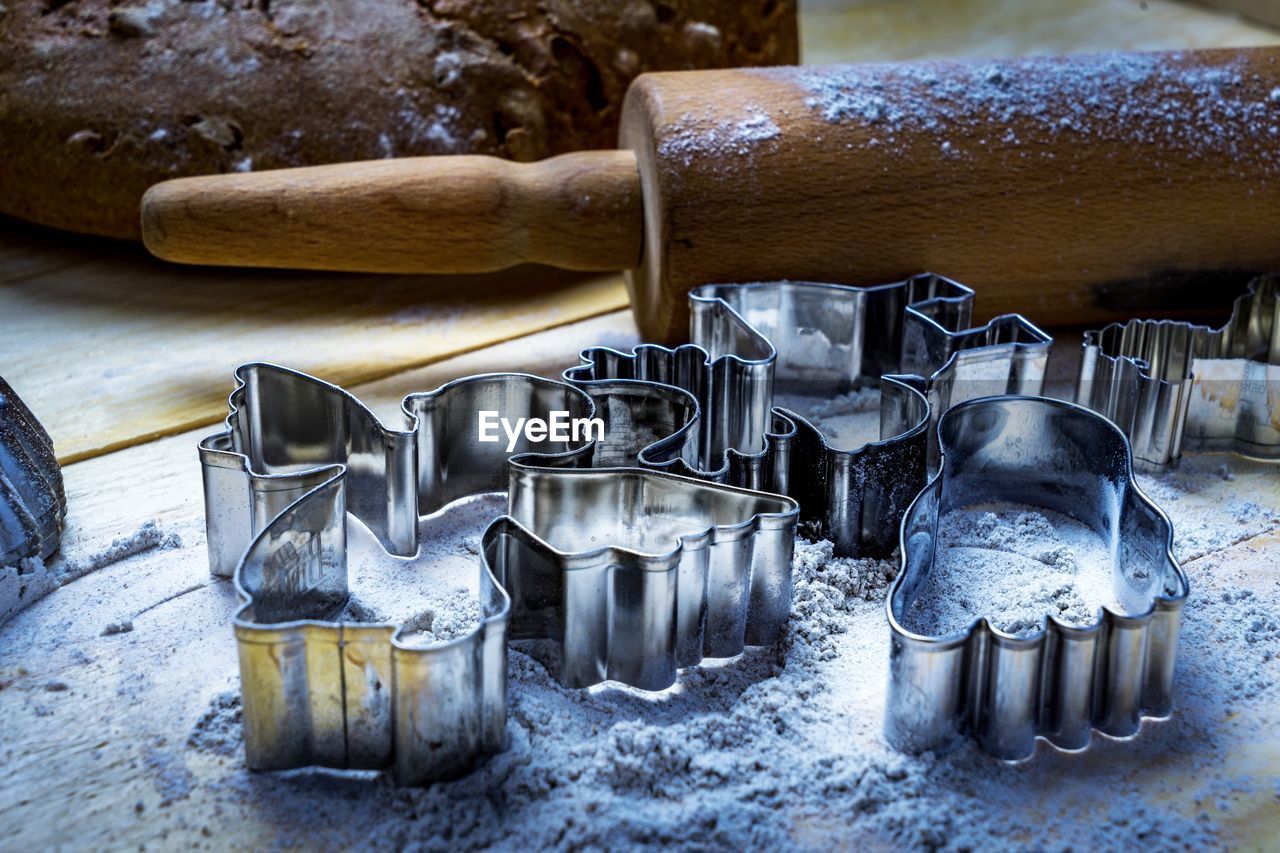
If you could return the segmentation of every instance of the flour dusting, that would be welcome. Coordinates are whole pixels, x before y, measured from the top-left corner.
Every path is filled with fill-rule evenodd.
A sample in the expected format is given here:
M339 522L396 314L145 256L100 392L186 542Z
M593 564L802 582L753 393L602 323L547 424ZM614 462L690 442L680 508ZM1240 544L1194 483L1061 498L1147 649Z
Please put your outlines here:
M860 123L868 128L866 146L906 154L910 141L926 133L941 154L950 157L982 156L992 148L1019 148L1026 155L1053 157L1053 150L1042 146L1044 142L1111 141L1127 145L1150 145L1189 154L1235 152L1248 139L1280 138L1280 110L1274 97L1256 91L1255 80L1241 61L1212 65L1195 64L1191 58L1175 56L1173 61L1156 54L1118 54L1065 58L1038 65L1035 74L1026 73L1023 62L1012 60L963 63L932 62L864 65L776 72L792 75L807 93L806 105L831 123ZM1275 146L1256 152L1274 166L1278 163ZM1062 92L1081 93L1065 99Z
M855 450L868 443L880 440L880 389L875 386L867 386L847 393L833 396L812 396L796 394L776 394L774 400L774 406L795 412L821 431L831 446L843 450Z
M971 506L949 512L939 520L934 565L919 595L902 616L902 627L919 635L940 636L961 632L985 616L996 629L1018 636L1027 636L1044 629L1047 615L1067 625L1084 627L1099 622L1101 606L1123 614L1112 588L1112 552L1102 537L1080 522L1051 510L995 504Z
M705 156L713 159L732 155L747 156L757 144L779 136L782 130L761 108L749 105L744 108L746 115L740 119L729 121L716 118L714 112L709 110L700 115L690 112L683 113L671 126L659 145L659 152L664 159L674 159L686 166L691 165L695 156Z
M1192 583L1179 642L1174 715L1125 742L1096 736L1086 753L1070 754L1042 745L1033 759L1015 766L993 760L969 743L946 755L903 755L888 747L881 733L890 653L884 597L899 560L835 559L830 542L796 541L791 617L780 644L682 670L676 686L654 694L608 683L586 690L564 688L549 672L538 644L514 643L510 652L508 747L456 781L408 790L368 771L249 772L244 766L234 642L229 620L239 601L223 581L134 618L134 631L101 638L101 620L68 635L86 612L113 613L118 604L68 594L103 578L92 574L0 627L0 700L10 732L10 764L27 797L51 797L57 792L47 744L79 736L79 720L129 718L130 728L83 734L115 786L131 792L116 808L145 810L147 824L169 846L351 847L416 850L689 848L708 849L1200 849L1241 843L1239 814L1276 802L1280 770L1255 756L1280 720L1280 579L1242 545L1224 553L1216 545L1280 530L1274 466L1224 454L1190 454L1175 473L1142 482L1170 514L1176 530L1221 531L1177 540L1179 557L1190 559L1189 547L1216 549L1184 565ZM399 619L430 611L436 638L471 619L461 588L474 600L479 569L474 547L502 499L487 497L455 505L420 524L424 551L415 561L387 558L358 523L350 523L352 588L373 614ZM1065 565L1065 554L1044 554L1070 525L1040 510L985 507L954 542L988 553L1028 555L1050 575ZM199 541L169 551L146 550L109 569L125 581L152 574L173 589L207 577L207 554ZM136 838L112 830L94 846L135 846ZM243 817L270 815L255 837L245 835ZM127 671L120 659L164 662ZM1236 497L1222 501L1224 482Z
M26 558L17 565L0 567L0 625L63 585L131 557L153 549L172 550L183 547L181 537L175 532L165 532L154 519L142 524L134 533L114 539L105 548L89 553L57 553L46 562L37 558ZM115 633L125 630L121 627Z
M834 558L830 541L796 542L792 615L781 644L683 670L675 687L653 694L610 683L585 690L564 689L549 672L539 643L514 643L510 655L508 748L462 779L424 789L399 789L366 779L345 791L355 800L328 820L329 839L438 850L495 846L568 849L638 846L821 849L847 845L942 849L1011 849L1071 847L1113 849L1139 844L1165 848L1219 845L1231 837L1219 818L1238 796L1277 784L1275 778L1229 776L1218 756L1224 751L1252 749L1260 732L1257 711L1223 727L1228 708L1275 701L1280 672L1280 579L1258 588L1224 565L1205 560L1187 567L1192 583L1180 646L1177 710L1169 723L1151 723L1131 742L1097 738L1084 756L1042 747L1033 761L1013 766L994 761L969 744L945 756L897 754L880 734L890 648L883 601L899 560ZM1112 602L1102 540L1078 522L1048 511L992 505L950 515L944 526L953 547L1017 561L1023 584L999 584L968 594L972 610L1006 615L1005 627L1015 633L1053 612L1065 621L1094 618L1096 605ZM271 807L300 816L329 796L328 776L253 777L253 792ZM1155 795L1143 767L1172 759L1195 767L1196 806L1192 813ZM1221 466L1246 481L1259 464L1217 454L1202 463L1213 473ZM230 787L247 784L248 774L229 762ZM1231 515L1202 522L1240 529ZM1064 614L1055 587L1066 587L1071 603ZM1095 809L1098 788L1107 791L1102 810ZM996 608L982 596L1007 596ZM450 523L460 542L472 535Z

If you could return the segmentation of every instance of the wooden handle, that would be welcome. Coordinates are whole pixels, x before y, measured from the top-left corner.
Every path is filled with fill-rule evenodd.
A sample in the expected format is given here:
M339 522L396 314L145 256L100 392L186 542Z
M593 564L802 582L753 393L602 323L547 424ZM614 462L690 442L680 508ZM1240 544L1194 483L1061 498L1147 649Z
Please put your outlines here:
M182 263L404 273L409 272L469 273L495 271L528 261L583 271L619 270L637 265L642 245L641 195L635 157L628 150L573 153L526 165L485 156L423 157L180 179L152 186L142 201L142 232L147 248L161 258Z

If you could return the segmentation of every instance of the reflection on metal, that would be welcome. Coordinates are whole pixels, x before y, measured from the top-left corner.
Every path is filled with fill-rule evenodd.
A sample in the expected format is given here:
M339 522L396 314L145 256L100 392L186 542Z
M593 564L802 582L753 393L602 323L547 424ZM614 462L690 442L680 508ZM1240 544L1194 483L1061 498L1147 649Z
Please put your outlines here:
M1105 415L1123 428L1132 445L1135 464L1142 471L1157 471L1175 464L1183 450L1228 450L1265 459L1280 457L1280 276L1265 276L1251 282L1248 292L1236 300L1230 322L1218 329L1176 321L1133 320L1086 333L1075 400Z
M1128 442L1116 425L1094 412L1069 403L1041 398L994 397L961 403L943 414L938 433L944 461L940 472L910 505L901 528L902 570L890 589L886 608L891 629L891 664L885 728L890 743L907 751L942 750L973 734L989 754L1005 759L1029 758L1039 736L1066 750L1086 747L1093 728L1117 738L1137 734L1143 717L1165 717L1171 712L1172 683L1181 611L1188 592L1188 581L1172 554L1172 528L1166 516L1138 488L1133 478ZM981 619L964 631L948 636L920 636L902 628L901 619L925 586L936 555L939 519L952 509L987 502L1005 502L1053 509L1091 527L1114 548L1113 587L1124 614L1103 608L1095 624L1072 627L1047 616L1045 628L1029 636L1012 636Z
M253 364L239 369L226 430L201 442L211 566L215 574L233 574L244 604L236 615L248 764L257 770L316 765L350 768L392 768L399 783L417 784L464 774L478 757L501 748L505 734L507 639L551 639L559 651L559 679L579 688L612 678L650 691L672 685L678 668L776 641L789 613L796 504L788 498L632 468L589 468L594 456L612 465L641 443L626 428L656 414L672 424L688 415L684 393L643 395L634 388L597 389L610 414L607 438L534 454L527 440L510 455L502 444L477 441L478 411L497 411L512 419L566 411L588 418L596 413L592 396L564 382L517 374L472 376L404 399L404 429L387 428L351 394L319 380L271 365ZM463 496L507 489L510 513L494 521L483 534L480 575L482 623L465 636L436 646L414 647L393 624L363 624L342 618L347 601L346 512L364 522L389 552L406 557L417 552L417 518Z
M628 354L604 347L585 350L579 367L566 371L564 378L590 391L600 383L657 382L685 389L697 402L701 418L678 439L648 448L640 457L641 465L705 479L790 495L800 503L803 521L815 522L840 556L887 556L897 546L897 525L909 503L924 485L937 457L933 431L938 415L955 402L995 394L1040 394L1052 339L1020 315L1007 315L970 329L973 290L933 273L872 287L796 282L704 286L691 291L691 344L672 349L645 343ZM878 383L880 390L880 440L841 448L818 426L793 411L772 407L776 397L794 394L830 399Z
M513 373L468 377L404 400L402 424L388 428L350 394L325 382L267 364L240 368L226 430L201 443L212 571L234 577L245 602L237 615L248 763L262 769L317 765L393 769L407 785L456 776L503 744L507 639L550 639L557 676L568 686L585 686L611 679L649 690L672 685L677 669L778 639L790 610L792 542L798 521L814 522L841 555L887 556L902 541L904 568L889 599L895 658L887 730L904 748L933 748L975 731L994 754L1019 758L1041 734L1063 745L1083 745L1091 728L1130 734L1141 715L1167 713L1174 639L1186 582L1168 552L1168 522L1132 485L1126 440L1106 420L1070 404L997 395L1040 393L1052 339L1016 314L969 329L973 291L943 277L924 275L876 288L792 282L707 286L691 292L691 345L588 350L560 381ZM923 638L902 631L894 617L919 589L931 565L935 517L950 506L977 499L1022 501L1062 510L1118 541L1125 604L1145 595L1156 603L1137 618L1105 613L1098 626L1073 630L1053 623L1037 638L1010 638L980 622L961 637ZM416 554L418 519L464 496L506 489L509 512L487 527L480 552L481 624L466 636L436 646L414 646L396 626L347 620L346 512L363 521L391 555ZM781 394L827 399L871 386L880 389L879 439L845 448L800 414L773 405ZM506 418L601 418L604 439L533 444L525 432L514 446L477 440L480 411ZM943 471L926 486L942 452Z

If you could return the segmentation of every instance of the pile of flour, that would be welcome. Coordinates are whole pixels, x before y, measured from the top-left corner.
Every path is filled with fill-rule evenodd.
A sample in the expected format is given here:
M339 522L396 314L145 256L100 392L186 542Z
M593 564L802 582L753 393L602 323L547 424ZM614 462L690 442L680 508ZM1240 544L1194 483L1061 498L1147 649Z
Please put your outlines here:
M1046 509L1027 509L1009 505L975 505L947 513L939 521L934 566L923 589L902 617L903 628L922 635L939 636L963 631L984 615L996 629L1022 637L1044 629L1046 615L1073 627L1097 623L1100 606L1124 613L1112 590L1112 551L1102 537L1079 521Z
M1265 560L1280 535L1277 467L1224 454L1190 454L1176 472L1139 481L1170 515L1192 589L1183 616L1172 719L1150 722L1129 742L1097 737L1083 754L1067 754L1043 745L1029 762L1008 766L967 744L945 755L901 755L883 742L882 723L890 653L884 598L899 561L838 559L827 542L797 541L792 611L780 643L683 670L673 688L652 694L609 683L586 690L566 689L549 673L541 647L517 642L510 651L508 747L456 782L398 789L379 773L323 770L253 773L245 768L234 635L228 622L239 602L226 581L210 580L200 521L145 536L154 545L85 576L0 625L0 700L11 735L2 745L12 802L46 803L81 833L79 846L122 847L162 841L165 846L344 847L428 850L498 848L608 849L648 846L708 848L1159 849L1239 845L1280 797L1280 770L1270 756L1280 722L1280 577ZM486 497L456 504L421 523L422 553L412 561L388 558L358 523L349 525L352 583L361 618L410 622L414 642L433 643L474 625L479 537L504 500ZM1034 559L1051 575L1068 561L1046 540L1071 526L1039 510L989 506L957 527L958 546ZM17 838L40 836L20 805L12 822ZM96 760L74 763L82 775L67 781L68 757L91 751ZM1078 567L1083 557L1068 531L1066 545ZM103 630L128 618L131 631ZM68 791L93 793L89 806Z
M587 690L565 689L550 675L537 645L515 643L510 653L508 747L459 780L420 789L397 789L380 775L318 771L251 775L225 742L239 708L220 691L195 727L189 751L215 766L216 777L197 786L190 797L211 799L214 813L233 814L247 803L273 815L277 843L445 850L496 847L587 849L637 846L820 849L867 846L942 849L1197 847L1230 842L1231 811L1247 796L1280 794L1276 768L1222 757L1257 750L1280 694L1280 577L1261 580L1220 554L1185 565L1192 585L1180 640L1175 714L1169 721L1148 723L1133 741L1112 741L1097 735L1087 753L1070 755L1043 746L1033 760L1015 766L997 762L969 744L947 755L904 756L888 747L880 734L890 648L883 600L899 560L834 559L830 543L799 540L796 546L793 607L785 638L776 646L689 668L667 692L646 693L609 682ZM406 586L413 561L353 561L353 577L360 599L387 616L437 610L463 587L438 589L426 580L457 576L459 585L478 572L472 551L498 499L484 498L429 519L418 583ZM949 520L957 547L1037 562L1051 578L1080 573L1098 555L1072 521L1039 511L990 506ZM1176 528L1218 528L1224 541L1280 528L1275 506L1248 516L1196 502L1191 471L1224 469L1242 483L1274 474L1274 467L1217 454L1177 473L1143 482L1152 493L1164 491ZM994 583L989 594L1012 595L1011 620L1029 605L1015 588ZM407 590L424 592L426 604L409 605Z

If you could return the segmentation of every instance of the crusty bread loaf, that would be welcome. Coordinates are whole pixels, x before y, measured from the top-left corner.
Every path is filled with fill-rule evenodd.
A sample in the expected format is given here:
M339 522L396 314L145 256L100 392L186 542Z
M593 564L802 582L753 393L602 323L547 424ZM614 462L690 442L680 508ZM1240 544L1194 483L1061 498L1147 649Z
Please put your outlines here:
M794 0L391 0L165 0L117 5L101 0L0 0L0 212L56 227L126 238L138 237L138 200L150 184L176 176L414 155L485 152L527 161L574 149L613 147L621 99L632 77L648 70L791 63L798 59Z

